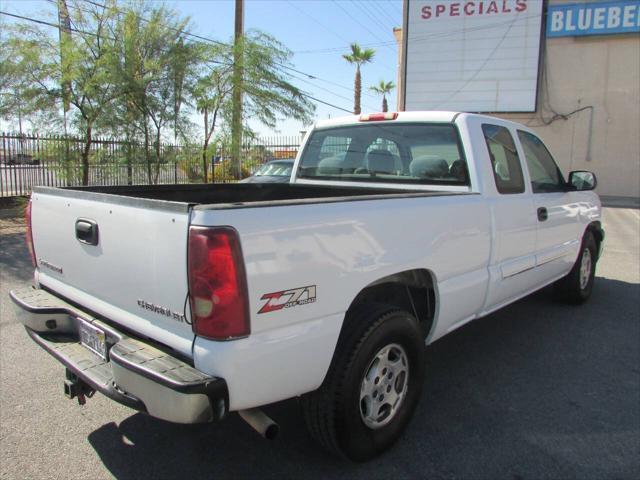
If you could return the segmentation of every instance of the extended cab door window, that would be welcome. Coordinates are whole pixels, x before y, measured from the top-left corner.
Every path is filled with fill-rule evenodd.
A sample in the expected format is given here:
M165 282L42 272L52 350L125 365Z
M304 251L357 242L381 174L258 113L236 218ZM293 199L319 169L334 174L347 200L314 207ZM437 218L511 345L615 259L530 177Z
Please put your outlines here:
M518 130L518 134L525 156L531 180L532 189L534 193L555 192L564 191L565 181L560 171L548 150L539 138L532 134L524 131Z
M523 193L525 189L522 169L513 137L508 129L501 126L489 124L483 124L482 128L491 161L496 187L499 193L504 194L512 194Z

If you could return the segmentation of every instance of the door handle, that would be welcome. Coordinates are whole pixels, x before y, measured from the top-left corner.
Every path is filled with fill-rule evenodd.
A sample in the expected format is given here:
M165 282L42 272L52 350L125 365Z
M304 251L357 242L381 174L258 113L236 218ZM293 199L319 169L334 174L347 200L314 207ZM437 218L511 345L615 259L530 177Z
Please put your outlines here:
M78 219L75 224L75 229L76 237L79 242L89 245L97 245L99 240L99 234L98 225L95 221L87 219Z
M546 207L541 207L537 209L537 216L539 221L546 221L548 218L548 212Z

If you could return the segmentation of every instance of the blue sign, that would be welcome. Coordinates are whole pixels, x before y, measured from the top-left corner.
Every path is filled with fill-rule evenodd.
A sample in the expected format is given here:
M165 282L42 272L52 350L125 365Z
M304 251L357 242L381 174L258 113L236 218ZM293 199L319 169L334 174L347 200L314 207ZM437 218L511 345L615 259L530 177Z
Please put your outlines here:
M640 33L640 0L613 1L552 5L548 6L546 37L554 37L600 35L628 33Z

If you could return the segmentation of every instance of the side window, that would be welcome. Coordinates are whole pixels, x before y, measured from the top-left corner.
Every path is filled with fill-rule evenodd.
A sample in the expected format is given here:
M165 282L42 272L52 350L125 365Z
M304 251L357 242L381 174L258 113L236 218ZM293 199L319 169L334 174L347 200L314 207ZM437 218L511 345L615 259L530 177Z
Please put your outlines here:
M482 128L491 161L496 186L499 193L504 194L524 193L524 183L522 169L513 138L507 128L500 126L488 124L483 124Z
M540 139L534 135L523 131L518 131L518 135L524 151L528 169L531 179L533 193L553 192L564 191L564 179L558 167L547 149Z

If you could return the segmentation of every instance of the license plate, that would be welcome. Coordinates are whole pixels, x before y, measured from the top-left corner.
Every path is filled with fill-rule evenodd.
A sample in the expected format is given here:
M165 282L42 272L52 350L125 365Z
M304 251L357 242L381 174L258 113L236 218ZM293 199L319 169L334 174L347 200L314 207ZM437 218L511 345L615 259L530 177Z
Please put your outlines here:
M106 336L104 332L98 328L83 320L78 317L79 335L81 344L106 361L107 348L106 345Z

